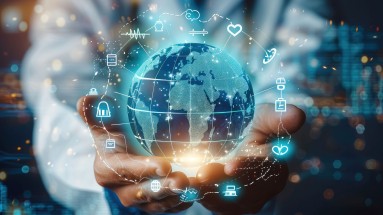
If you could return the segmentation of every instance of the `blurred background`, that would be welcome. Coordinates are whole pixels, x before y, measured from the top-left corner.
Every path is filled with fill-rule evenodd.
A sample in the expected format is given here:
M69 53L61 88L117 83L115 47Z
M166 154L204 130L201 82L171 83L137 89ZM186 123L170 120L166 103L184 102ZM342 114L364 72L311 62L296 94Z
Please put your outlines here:
M299 62L305 65L308 78L305 82L305 89L312 97L306 101L307 122L304 127L295 137L295 143L299 146L295 156L289 161L290 173L289 180L286 188L277 198L279 214L383 214L383 58L383 16L380 10L383 6L379 1L352 1L341 0L331 2L334 16L327 21L326 34L320 51ZM31 15L40 9L34 0L1 0L0 5L0 130L1 135L0 154L0 213L15 214L72 214L73 212L57 204L50 198L43 185L34 159L32 147L32 133L34 117L23 100L20 81L20 67L23 57L29 46L28 33Z

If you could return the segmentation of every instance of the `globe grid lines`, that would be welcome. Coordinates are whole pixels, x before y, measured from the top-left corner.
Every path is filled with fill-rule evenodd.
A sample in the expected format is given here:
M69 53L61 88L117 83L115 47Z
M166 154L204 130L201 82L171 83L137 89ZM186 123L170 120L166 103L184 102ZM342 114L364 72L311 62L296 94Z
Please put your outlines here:
M286 129L285 129L281 119L282 115L282 113L280 113L280 124L278 127L278 132L277 137L279 142L280 134L280 130L284 130L287 134L289 136L288 141L288 145L290 142L291 138L291 134L288 133ZM122 30L124 26L126 26L138 19L141 16L150 10L146 10L144 13L139 15L135 18L127 23L124 24L120 31ZM109 66L108 68L109 72L108 80L106 88L104 95L106 95L110 81L110 75L111 71ZM118 51L116 54L120 52L126 45L131 39L129 39ZM136 122L132 122L134 123L128 123L136 128L137 128ZM152 119L151 121L152 130L154 133L154 128L153 121ZM260 180L261 178L265 179L263 175L258 178L255 179L255 181ZM127 147L127 143L126 140L125 135L123 135L125 143L125 147ZM257 41L255 41L256 45L260 46L263 50L264 50ZM222 18L223 17L218 15L220 14L215 14L211 17L217 16L221 17ZM244 32L242 32L250 38L252 38L251 36ZM224 47L226 47L226 45L231 36L230 35ZM146 52L145 48L141 45L141 49L142 49ZM120 65L118 65L121 66L129 71L131 71L124 66ZM227 133L226 138L226 140L230 140ZM150 110L152 110L152 102L154 101L151 101ZM232 119L232 116L233 112L231 112L230 115L230 119ZM100 157L102 157L101 156L98 151L96 146L96 150ZM101 35L100 37L104 42L105 40ZM268 160L268 156L267 156L264 161L264 162ZM168 124L168 130L170 130L170 124ZM201 199L205 197L204 196L209 193L207 193L203 195ZM173 148L173 142L175 141L171 141L171 144ZM230 109L233 110L233 106L230 106ZM241 129L243 129L243 124L241 124ZM156 81L163 81L159 79L157 80L153 80ZM106 43L107 47L109 46L109 43ZM154 142L161 141L155 139L157 138L153 138L157 141ZM274 163L276 162L276 158L274 158ZM211 18L209 20L204 22L208 22L212 19ZM220 149L221 151L223 147L223 144ZM115 173L119 175L119 174L112 169ZM94 78L92 80L92 85L94 81ZM187 111L192 115L191 111ZM168 111L169 109L169 102L168 104ZM213 110L213 117L215 113ZM211 126L213 123L213 121L211 121ZM231 20L227 18L226 18L226 20ZM96 77L97 75L96 73L94 77ZM169 83L171 83L171 80L169 80ZM171 132L169 132L169 135L171 135ZM248 156L246 159L250 159ZM248 186L246 184L242 186ZM152 94L152 96L154 91L153 89ZM164 12L161 16L165 14ZM203 21L199 20L197 20L201 22ZM137 76L136 78L141 78ZM109 136L109 132L107 130L108 134ZM269 178L273 176L269 176L268 178ZM92 137L93 141L95 140ZM221 52L223 51L221 48ZM191 99L191 95L189 98ZM106 163L104 164L108 166ZM229 128L231 125L230 123ZM124 178L127 180L129 179ZM254 180L253 182L250 183L254 183ZM243 106L243 104L240 105ZM155 137L155 135L152 136ZM161 147L158 148L161 149ZM120 177L122 177L121 174ZM276 56L279 57L281 56ZM165 60L164 63L166 62ZM134 92L137 93L139 92ZM237 111L240 112L242 111ZM210 148L210 143L209 146Z

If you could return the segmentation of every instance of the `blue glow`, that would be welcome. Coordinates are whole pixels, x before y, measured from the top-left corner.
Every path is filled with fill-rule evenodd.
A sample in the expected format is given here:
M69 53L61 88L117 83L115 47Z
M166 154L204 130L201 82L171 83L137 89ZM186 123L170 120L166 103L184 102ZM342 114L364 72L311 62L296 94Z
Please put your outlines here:
M339 171L337 171L333 173L333 178L336 180L341 180L342 176L342 173Z
M26 174L29 173L30 169L29 166L25 165L24 166L23 165L21 169L22 173Z
M241 193L241 187L237 182L233 181L229 181L218 184L215 185L218 186L219 194L223 200L224 199L226 201L235 201Z
M295 151L295 147L292 141L287 139L287 137L282 137L278 139L277 139L272 142L272 153L275 158L280 159L285 159L292 158L290 157L294 154L293 152Z
M197 191L195 188L185 188L187 189L183 191L180 197L180 200L183 202L192 202L197 200L199 195L198 189Z
M338 169L342 167L342 162L339 160L334 160L333 163L333 167L336 169Z
M363 175L360 173L356 173L354 177L355 179L355 181L359 182L363 180Z
M16 64L12 64L10 68L11 71L14 72L18 72L19 68L20 67Z

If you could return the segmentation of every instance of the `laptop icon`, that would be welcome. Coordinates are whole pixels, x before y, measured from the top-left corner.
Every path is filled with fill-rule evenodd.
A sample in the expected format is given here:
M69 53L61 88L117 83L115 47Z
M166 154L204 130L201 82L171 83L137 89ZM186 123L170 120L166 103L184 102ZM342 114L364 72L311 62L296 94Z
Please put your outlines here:
M224 196L237 196L236 189L234 185L228 185L227 184L226 189L224 193Z

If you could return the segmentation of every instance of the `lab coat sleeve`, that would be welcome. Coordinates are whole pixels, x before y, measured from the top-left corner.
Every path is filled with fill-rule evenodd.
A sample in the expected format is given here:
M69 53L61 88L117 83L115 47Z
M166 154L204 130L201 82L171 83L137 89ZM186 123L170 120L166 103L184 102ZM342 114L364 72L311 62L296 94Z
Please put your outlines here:
M107 17L110 13L109 1L103 0L96 1L84 0L44 0L39 2L35 9L36 13L33 18L30 37L32 45L23 62L22 71L23 90L27 101L35 116L35 123L33 144L39 171L47 190L54 199L79 214L109 214L109 209L105 200L102 188L95 181L93 170L95 151L92 146L93 141L87 128L76 112L75 107L77 99L86 94L89 89L94 71L92 53L97 46L93 46L91 42L93 35L99 35L105 33L109 25Z

